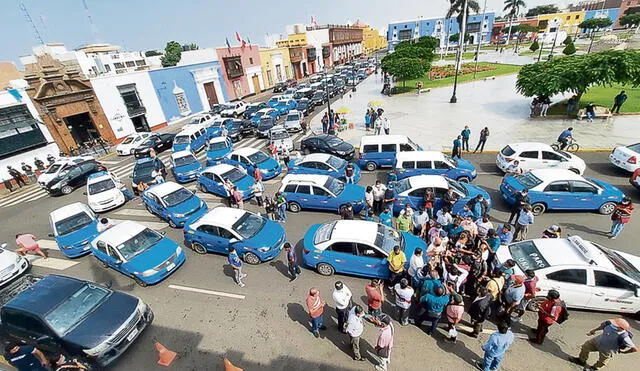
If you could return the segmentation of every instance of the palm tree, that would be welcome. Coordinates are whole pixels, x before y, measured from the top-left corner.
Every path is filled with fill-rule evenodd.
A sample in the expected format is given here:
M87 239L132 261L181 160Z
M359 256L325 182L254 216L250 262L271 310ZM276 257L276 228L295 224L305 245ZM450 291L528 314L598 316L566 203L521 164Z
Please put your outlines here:
M449 39L449 26L446 21L446 20L455 16L460 29L462 28L463 16L463 11L465 0L449 0L451 5L447 13L446 12L445 26L447 27L446 40L446 44L448 47ZM466 12L468 16L471 11L476 13L480 11L480 6L477 0L466 0L467 2ZM462 47L464 47L464 41L458 43Z
M522 0L505 0L504 2L505 6L503 11L508 12L507 14L510 20L509 25L509 29L507 39L505 44L508 45L510 40L513 21L518 15L521 7L522 8L526 7L526 3Z

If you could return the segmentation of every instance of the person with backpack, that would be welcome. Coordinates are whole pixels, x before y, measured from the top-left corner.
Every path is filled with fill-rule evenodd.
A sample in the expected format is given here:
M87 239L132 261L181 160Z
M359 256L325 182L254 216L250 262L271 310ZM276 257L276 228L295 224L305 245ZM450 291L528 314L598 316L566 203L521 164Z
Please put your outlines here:
M629 331L630 325L626 320L621 318L615 318L603 322L597 327L586 334L590 336L601 330L602 334L588 340L582 345L581 350L578 357L570 357L569 360L580 365L585 367L585 371L588 368L587 363L590 352L598 352L599 356L598 361L590 368L597 370L603 368L610 361L614 354L618 353L627 354L637 352L639 348L632 342L633 334Z
M536 337L530 339L531 342L542 345L551 325L555 323L561 324L568 319L568 313L564 302L560 300L560 293L556 290L551 289L548 293L545 301L540 306L538 312L538 322L537 327L535 330Z
M618 236L625 226L630 220L632 212L634 208L630 198L625 196L616 206L616 208L611 215L612 224L611 229L608 235L610 239L614 239Z

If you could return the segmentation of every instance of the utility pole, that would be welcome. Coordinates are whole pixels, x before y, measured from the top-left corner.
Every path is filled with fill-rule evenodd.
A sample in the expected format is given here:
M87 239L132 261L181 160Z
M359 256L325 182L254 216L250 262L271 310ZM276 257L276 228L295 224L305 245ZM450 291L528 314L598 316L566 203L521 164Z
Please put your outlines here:
M486 14L487 4L487 0L485 0L483 8L482 19L480 23L480 38L476 47L475 57L474 78L475 80L476 76L478 67L479 59L479 54L481 43L482 43L483 35L482 31L485 18Z
M550 53L552 59L553 57L553 52L555 48L559 32L560 21L556 22L556 30L554 39L552 47Z
M466 34L467 10L468 0L465 0L462 8L463 14L462 20L461 31L459 36L458 49L456 57L455 73L454 82L454 88L452 96L450 99L450 103L457 103L457 95L456 97L457 89L457 83L460 64L464 42Z

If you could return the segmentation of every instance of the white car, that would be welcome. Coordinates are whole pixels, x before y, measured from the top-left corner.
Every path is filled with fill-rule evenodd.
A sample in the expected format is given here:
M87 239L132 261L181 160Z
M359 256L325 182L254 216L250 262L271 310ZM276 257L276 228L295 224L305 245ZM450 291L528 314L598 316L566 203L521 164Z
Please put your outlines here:
M246 109L246 104L242 101L236 101L238 102L233 102L226 104L226 109L220 112L221 117L238 117L242 115Z
M276 126L269 130L268 137L268 145L274 144L276 148L281 149L288 149L289 151L293 151L294 147L293 141L290 135L287 130L286 130L281 126Z
M520 168L524 171L536 169L557 168L570 170L578 174L582 175L586 168L585 162L577 156L563 151L552 149L550 145L536 142L512 143L504 147L498 154L496 160L496 164L501 171L505 172L507 168L514 160L518 160Z
M122 184L113 174L106 172L99 172L90 175L87 181L86 192L88 205L96 213L102 212L116 208L122 205L127 201L120 189Z
M59 158L42 173L37 179L38 185L43 188L61 172L61 171L74 164L93 159L93 156L81 156L77 157L63 157Z
M201 113L194 116L189 120L188 125L201 125L207 127L211 125L216 116L214 116L209 113Z
M615 147L609 156L611 163L616 166L630 172L634 172L636 169L640 168L640 143L636 143L628 146L621 146Z
M287 115L284 122L284 128L288 131L302 131L302 124L304 119L304 115L300 112L296 110L291 110Z
M146 132L140 132L129 135L125 138L121 143L116 146L116 155L121 156L132 155L137 147L147 138L152 135L152 133Z
M497 252L497 263L502 264L508 259L513 259L516 263L515 272L521 276L526 269L534 270L539 279L537 286L542 290L536 294L537 298L529 309L537 308L536 302L542 301L550 289L557 290L568 307L611 312L636 313L640 312L640 299L638 291L640 287L640 257L607 248L583 239L578 236L571 236L567 238L553 239L537 239L518 242L500 247Z
M7 249L7 244L3 243L0 247L0 286L2 286L10 282L10 281L24 273L29 267L29 263L27 259L14 252Z

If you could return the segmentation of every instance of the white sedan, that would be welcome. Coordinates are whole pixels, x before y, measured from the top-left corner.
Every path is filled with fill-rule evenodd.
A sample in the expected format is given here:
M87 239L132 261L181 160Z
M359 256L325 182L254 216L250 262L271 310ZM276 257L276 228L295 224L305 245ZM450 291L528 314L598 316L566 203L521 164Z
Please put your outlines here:
M29 268L29 263L27 259L14 252L7 249L7 244L3 243L0 247L0 286L4 285L10 282L10 281L24 273Z
M137 132L126 137L121 143L116 146L116 154L120 156L132 155L134 151L140 144L152 134L148 132Z
M502 264L510 258L516 262L515 273L521 275L528 269L533 269L539 280L537 285L540 289L529 308L535 310L538 303L543 301L549 290L557 290L568 307L611 312L640 313L640 257L607 248L583 239L578 236L571 236L565 239L537 239L518 242L500 247L497 252L497 263Z
M581 175L584 173L586 166L585 161L573 154L561 150L555 151L549 144L535 142L512 143L504 147L498 154L496 160L497 167L504 172L513 161L518 160L520 168L524 171L536 169L557 168L570 170Z
M615 147L613 151L610 153L609 157L612 164L620 168L633 173L636 169L640 168L640 143L636 143L628 146L621 146Z
M102 212L116 208L124 204L126 200L121 190L122 184L118 178L108 172L99 172L89 176L86 188L87 201L90 208L97 213Z

